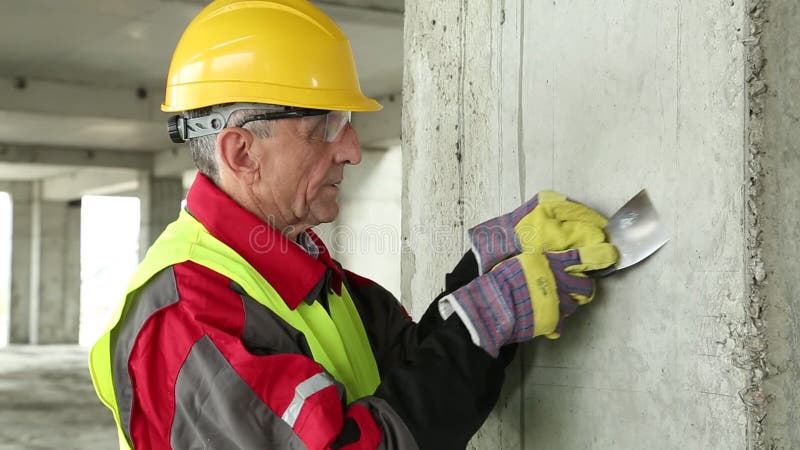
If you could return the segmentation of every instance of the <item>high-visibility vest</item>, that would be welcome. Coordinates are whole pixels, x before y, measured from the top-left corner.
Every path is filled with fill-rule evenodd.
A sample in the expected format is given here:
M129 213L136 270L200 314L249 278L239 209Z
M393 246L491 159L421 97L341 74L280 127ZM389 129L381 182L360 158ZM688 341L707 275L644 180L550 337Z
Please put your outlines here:
M291 310L280 296L261 274L231 248L211 235L200 222L185 211L181 211L178 219L170 224L149 249L128 286L125 301L118 306L107 330L91 349L89 363L92 379L99 398L113 412L119 435L121 448L129 448L122 428L113 385L110 340L111 331L117 326L126 304L143 285L155 275L167 267L187 261L192 261L224 276L240 285L248 295L266 307L304 335L315 361L322 365L336 380L345 386L348 402L373 394L380 380L376 362L361 319L343 282L340 296L332 293L328 297L329 312L318 302L302 302L295 310Z

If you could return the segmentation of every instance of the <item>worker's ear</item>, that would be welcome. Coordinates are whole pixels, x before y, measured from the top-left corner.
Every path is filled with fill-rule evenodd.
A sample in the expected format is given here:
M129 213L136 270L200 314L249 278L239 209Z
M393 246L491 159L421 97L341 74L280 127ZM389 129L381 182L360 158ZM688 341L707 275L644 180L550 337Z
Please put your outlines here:
M252 181L258 169L258 165L255 157L253 145L253 135L245 129L232 127L223 129L217 136L216 143L219 158L220 172L226 171L233 177L247 181Z

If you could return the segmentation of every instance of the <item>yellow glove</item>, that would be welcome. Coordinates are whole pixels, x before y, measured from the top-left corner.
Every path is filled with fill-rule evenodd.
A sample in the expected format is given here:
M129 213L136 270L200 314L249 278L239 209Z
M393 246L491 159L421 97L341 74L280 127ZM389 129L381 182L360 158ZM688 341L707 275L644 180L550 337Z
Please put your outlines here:
M526 203L511 212L478 225L468 231L468 236L482 275L503 260L521 253L539 253L559 251L602 243L606 240L603 229L607 224L607 220L601 215L580 203L570 200L564 195L551 191L541 191Z

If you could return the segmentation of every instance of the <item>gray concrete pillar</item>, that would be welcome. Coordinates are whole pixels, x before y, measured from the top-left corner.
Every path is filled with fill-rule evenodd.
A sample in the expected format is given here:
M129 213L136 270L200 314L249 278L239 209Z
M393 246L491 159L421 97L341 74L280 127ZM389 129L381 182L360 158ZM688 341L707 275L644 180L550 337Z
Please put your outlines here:
M8 182L0 180L0 347L4 346L8 344L9 334L8 324L9 320L10 288L11 239L10 237L12 220L10 206L10 196L7 205L4 199L10 189ZM6 205L8 209L3 209Z
M141 172L139 176L139 196L141 203L140 258L144 256L145 252L166 227L170 223L177 218L184 195L184 191L181 177L156 177L148 172Z
M403 97L404 192L403 199L403 300L417 316L443 285L442 275L465 249L464 231L479 221L509 210L541 189L559 190L608 214L643 187L647 187L673 237L669 245L640 266L601 281L599 298L568 319L561 340L541 340L522 346L503 401L473 442L476 448L666 448L787 449L800 447L800 368L800 304L795 293L800 287L794 263L800 244L796 223L800 213L798 98L800 6L790 0L724 2L564 2L408 0L405 11L406 62Z
M800 448L800 353L800 284L796 264L800 250L800 233L797 228L800 215L800 64L800 4L790 0L772 0L768 4L759 2L759 7L749 13L756 30L756 39L748 49L749 77L748 92L750 121L748 175L750 179L748 205L749 220L748 249L752 266L749 314L760 338L751 340L758 347L746 366L750 372L750 382L745 399L753 404L753 410L764 419L754 422L752 431L773 448ZM764 265L762 274L759 263Z
M80 300L80 202L45 201L41 199L41 191L39 182L11 182L9 192L12 199L12 251L9 344L53 344L78 343Z
M30 326L31 310L31 265L33 240L39 238L32 235L32 212L34 203L32 182L9 182L9 192L12 202L11 284L9 308L9 344L26 344L31 342L31 330Z
M78 343L79 337L80 302L80 239L81 231L80 220L81 216L80 199L71 202L41 201L41 255L39 259L39 276L40 282L38 308L38 344L47 344Z

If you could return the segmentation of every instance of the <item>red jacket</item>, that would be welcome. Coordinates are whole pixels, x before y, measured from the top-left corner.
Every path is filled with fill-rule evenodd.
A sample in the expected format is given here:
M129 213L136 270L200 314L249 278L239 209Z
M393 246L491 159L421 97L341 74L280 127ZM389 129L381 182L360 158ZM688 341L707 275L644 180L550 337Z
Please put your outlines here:
M186 209L214 235L248 261L274 288L292 310L301 302L326 301L326 291L346 285L365 327L382 380L375 393L347 405L342 387L314 360L304 336L225 277L193 262L181 262L162 271L137 292L111 337L114 382L123 428L137 449L185 448L246 449L264 448L431 449L462 448L486 418L497 399L506 366L514 353L510 347L496 360L474 345L456 316L443 322L434 304L416 325L390 293L371 281L342 269L330 256L320 239L308 231L320 252L316 259L238 205L203 176L199 174L188 194ZM469 253L447 279L447 292L457 289L478 274L474 259ZM253 242L253 230L259 230L258 242Z

